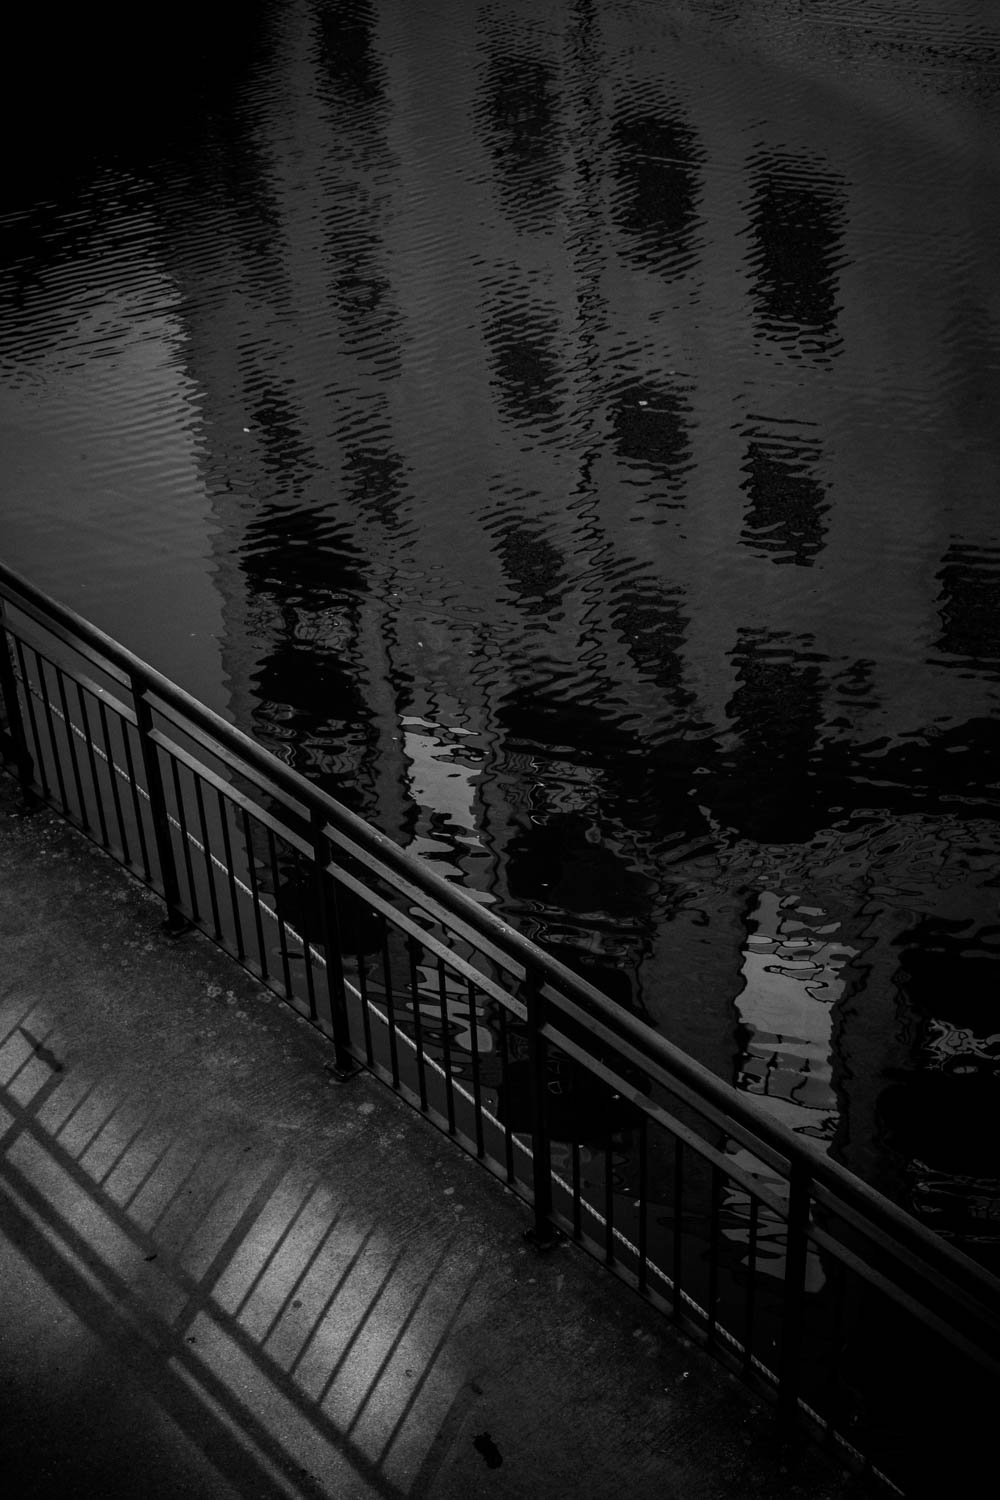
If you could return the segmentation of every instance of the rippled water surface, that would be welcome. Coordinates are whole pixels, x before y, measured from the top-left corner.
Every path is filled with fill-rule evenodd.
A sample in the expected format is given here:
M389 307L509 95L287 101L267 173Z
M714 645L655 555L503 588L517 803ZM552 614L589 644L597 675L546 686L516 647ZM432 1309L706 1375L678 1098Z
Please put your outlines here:
M998 872L1000 615L998 181L1000 30L991 4L606 0L292 0L178 10L178 27L130 37L132 73L100 32L31 36L0 247L3 556L239 723L799 1130L936 1225L975 1244L999 1233ZM62 134L25 129L39 98L52 102Z

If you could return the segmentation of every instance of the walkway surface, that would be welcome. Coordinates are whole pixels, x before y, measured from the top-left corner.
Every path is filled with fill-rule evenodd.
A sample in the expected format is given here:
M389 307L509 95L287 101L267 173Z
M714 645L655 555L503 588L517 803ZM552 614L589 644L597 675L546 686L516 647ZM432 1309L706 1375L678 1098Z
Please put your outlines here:
M531 1497L825 1500L868 1493L808 1447L778 1443L769 1410L571 1244L539 1257L521 1241L529 1217L515 1198L372 1078L334 1084L324 1041L197 934L173 941L160 932L160 903L47 811L19 818L9 783L0 777L0 1466L12 1495L27 1497L337 1497Z

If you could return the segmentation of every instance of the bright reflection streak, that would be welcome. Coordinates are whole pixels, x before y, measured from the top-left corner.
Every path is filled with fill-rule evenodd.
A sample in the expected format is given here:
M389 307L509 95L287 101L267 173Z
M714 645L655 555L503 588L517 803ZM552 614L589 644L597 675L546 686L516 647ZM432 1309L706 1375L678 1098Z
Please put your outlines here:
M757 1099L778 1122L828 1148L839 1114L831 1079L832 1004L844 993L843 971L858 951L836 940L841 925L819 906L804 903L798 895L782 895L766 890L760 894L745 947L742 969L744 986L735 1003L745 1041L738 1067L737 1086ZM759 1219L757 1252L759 1269L781 1277L784 1271L785 1221L764 1209ZM747 1244L749 1236L750 1197L737 1188L728 1189L724 1232L735 1242ZM735 1164L784 1199L788 1185L743 1148L731 1143L726 1153ZM807 1289L814 1292L822 1285L823 1273L816 1254L810 1251L807 1267Z

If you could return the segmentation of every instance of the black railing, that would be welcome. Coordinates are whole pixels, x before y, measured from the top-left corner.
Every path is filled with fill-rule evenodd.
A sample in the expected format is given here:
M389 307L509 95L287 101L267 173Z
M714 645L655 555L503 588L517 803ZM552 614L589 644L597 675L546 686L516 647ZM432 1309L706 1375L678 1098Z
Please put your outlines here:
M1 755L29 798L48 803L163 897L173 930L195 925L327 1034L340 1078L362 1064L394 1088L533 1206L536 1242L568 1234L841 1454L904 1493L924 1493L936 1470L954 1486L959 1466L986 1452L1000 1371L1000 1282L727 1085L97 629L0 566Z

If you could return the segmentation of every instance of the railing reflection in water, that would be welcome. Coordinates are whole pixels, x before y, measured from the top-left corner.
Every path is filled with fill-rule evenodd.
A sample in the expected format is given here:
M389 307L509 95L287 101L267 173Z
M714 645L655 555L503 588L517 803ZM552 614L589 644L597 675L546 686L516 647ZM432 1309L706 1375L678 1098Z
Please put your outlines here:
M1000 1365L1000 1283L606 998L117 644L1 567L4 639L0 655L0 750L28 796L49 804L163 897L173 929L199 928L330 1037L336 1076L345 1079L361 1064L380 1077L532 1205L537 1244L568 1234L793 1417L802 1419L843 1457L905 1493L923 1491L939 1466L942 1483L985 1451Z

